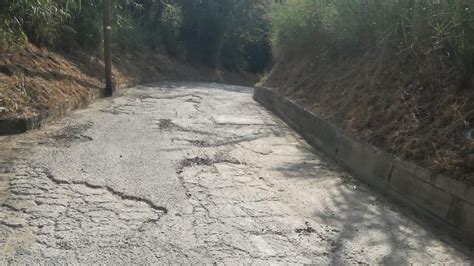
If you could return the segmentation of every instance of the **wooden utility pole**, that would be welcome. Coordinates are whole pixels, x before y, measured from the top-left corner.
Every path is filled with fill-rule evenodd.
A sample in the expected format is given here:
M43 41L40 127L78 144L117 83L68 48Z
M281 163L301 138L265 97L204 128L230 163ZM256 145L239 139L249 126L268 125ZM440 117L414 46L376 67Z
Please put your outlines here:
M104 22L103 20L104 43L104 49L105 71L105 77L106 85L104 95L106 97L112 96L114 90L113 86L112 73L112 63L111 40L111 33L112 29L111 16L111 11L112 9L111 4L111 0L103 0L103 16Z

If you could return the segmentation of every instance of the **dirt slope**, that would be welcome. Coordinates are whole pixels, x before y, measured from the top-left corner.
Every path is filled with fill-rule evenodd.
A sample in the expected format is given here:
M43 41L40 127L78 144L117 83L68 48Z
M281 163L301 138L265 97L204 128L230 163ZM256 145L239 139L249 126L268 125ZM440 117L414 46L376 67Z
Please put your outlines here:
M103 85L103 62L98 58L79 52L72 54L63 54L50 51L46 49L40 49L32 45L12 48L8 51L0 51L0 118L26 116L30 116L41 110L51 110L65 102L76 101L82 96L98 93ZM242 84L253 84L256 79L252 75L219 71L201 66L189 66L162 55L140 50L140 54L114 55L114 79L118 88L122 88L133 84L168 79L173 80L218 81Z
M443 58L411 54L399 55L379 49L363 56L353 57L321 58L309 55L289 57L278 62L263 84L270 87L278 88L281 93L299 101L305 106L358 137L399 156L466 182L474 184L474 86L466 82L462 83L458 71Z

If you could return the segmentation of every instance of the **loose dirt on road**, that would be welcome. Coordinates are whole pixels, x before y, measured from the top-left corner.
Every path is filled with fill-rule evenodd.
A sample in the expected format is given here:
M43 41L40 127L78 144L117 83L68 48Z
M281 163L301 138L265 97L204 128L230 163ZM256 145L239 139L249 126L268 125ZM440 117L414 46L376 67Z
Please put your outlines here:
M251 88L205 83L158 83L130 89L113 98L97 101L89 109L80 111L39 131L17 136L0 137L1 145L9 148L10 154L2 149L0 158L5 166L0 174L0 263L135 263L304 263L327 264L368 263L471 263L469 250L443 234L403 208L396 207L324 159L281 121L253 101Z

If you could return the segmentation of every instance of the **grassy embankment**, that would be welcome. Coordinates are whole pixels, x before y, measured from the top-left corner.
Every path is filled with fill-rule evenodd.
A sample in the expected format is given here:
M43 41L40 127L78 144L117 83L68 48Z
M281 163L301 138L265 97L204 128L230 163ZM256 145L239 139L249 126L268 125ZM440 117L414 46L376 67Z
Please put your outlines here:
M409 0L373 1L336 0L326 1L300 0L289 0L284 4L276 7L271 14L273 50L276 58L274 68L264 81L264 85L277 88L284 94L296 99L319 114L358 137L404 158L470 183L474 183L474 6L471 1L413 1Z

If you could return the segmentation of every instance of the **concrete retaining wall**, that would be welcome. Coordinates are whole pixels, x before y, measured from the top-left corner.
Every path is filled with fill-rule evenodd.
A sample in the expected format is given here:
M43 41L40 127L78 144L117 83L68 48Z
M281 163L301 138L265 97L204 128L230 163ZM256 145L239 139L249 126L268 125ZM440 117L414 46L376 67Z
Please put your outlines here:
M432 218L439 224L445 226L446 230L474 246L474 188L445 176L433 173L426 169L400 159L367 143L359 141L290 100L279 95L268 88L256 87L254 94L254 99L279 116L313 146L335 161L354 175L379 191L402 203L411 207L421 214Z
M99 92L95 92L95 93L72 100L57 107L53 110L49 111L43 111L38 114L31 117L9 118L4 119L0 119L0 135L18 134L23 133L27 131L39 128L47 122L53 119L61 117L73 110L82 108L86 107L89 103L95 99L99 98L100 94Z

